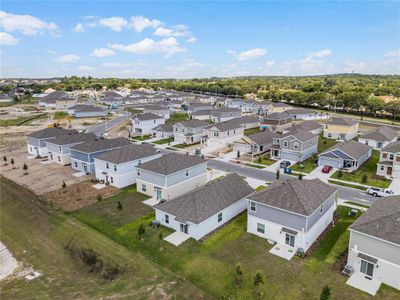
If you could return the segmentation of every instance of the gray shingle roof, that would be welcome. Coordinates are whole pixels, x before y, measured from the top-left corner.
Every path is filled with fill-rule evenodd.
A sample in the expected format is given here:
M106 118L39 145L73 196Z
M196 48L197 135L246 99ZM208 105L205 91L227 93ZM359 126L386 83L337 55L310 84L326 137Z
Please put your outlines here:
M170 132L174 131L173 130L173 126L170 124L162 124L158 126L153 129L155 131Z
M57 145L66 145L76 143L83 142L91 140L96 139L95 135L91 133L80 133L68 132L70 133L60 135L55 138L51 140L51 143Z
M238 117L231 120L235 122L241 125L249 123L259 123L259 119L257 117L253 116L240 116L242 117Z
M279 112L270 114L265 117L264 116L264 120L279 120L292 119L292 116L288 113L286 111L284 112Z
M354 222L350 227L350 229L366 234L400 245L400 196L391 196L378 199L375 203L370 206L367 211Z
M164 106L155 104L151 105L148 105L144 107L145 111L152 110L159 110L161 111L168 110L168 108Z
M154 160L141 164L139 168L145 170L164 175L169 175L188 168L201 164L205 163L207 161L198 156L185 155L174 153L169 153Z
M327 124L333 125L348 126L352 126L360 122L351 118L343 117L332 117L332 118Z
M141 121L150 120L159 119L163 119L163 117L157 115L152 113L142 113L144 114L137 115L136 118Z
M264 131L253 134L248 136L248 138L252 140L255 143L259 145L270 143L272 143L274 138L281 136L277 133L272 132L269 130L264 130Z
M54 103L58 100L72 100L72 97L68 96L68 95L66 92L62 91L55 91L50 94L41 98L39 101L42 102L50 103Z
M317 137L318 136L308 131L300 129L293 129L288 132L282 135L280 138L289 137L287 136L292 136L298 140L302 142L308 141L312 139Z
M300 214L306 216L310 216L324 202L337 191L337 189L325 183L318 179L304 180L290 179L292 180L282 180L274 182L266 188L249 197L250 200L262 203L274 207Z
M330 152L334 150L339 150L343 152L349 156L357 160L367 153L372 148L371 146L360 143L353 140L350 140L350 141L339 143L333 146L327 150L322 153L321 155Z
M74 150L86 153L91 153L119 147L130 144L128 140L124 138L107 139L103 138L96 138L96 139L85 142L71 147L71 150Z
M242 125L237 122L233 121L235 120L230 120L228 121L221 122L210 126L210 130L211 129L215 128L220 131L225 131L230 130L237 129L242 127Z
M390 143L381 150L383 152L387 152L396 153L400 152L400 141L398 141Z
M74 110L75 114L77 112L101 112L106 111L103 108L91 105L85 105L81 104L79 105L75 105L70 108L70 109Z
M200 111L193 112L192 115L195 116L211 115L212 114L212 110L198 110Z
M204 186L198 188L191 192L166 202L156 205L155 208L172 215L176 217L176 221L184 223L190 222L196 224L198 224L240 200L249 195L254 191L243 178L236 174L232 174L227 176L210 182Z
M315 130L323 128L321 127L323 126L319 123L315 121L307 121L296 124L291 128L295 129L300 129L308 131L312 131Z
M383 141L392 141L398 134L396 131L387 126L382 126L378 128L367 132L362 136L363 138L368 139L385 142Z
M180 124L185 127L192 128L205 127L210 125L210 124L203 120L197 120L193 119L195 120L182 121L176 124Z
M147 144L139 144L141 145L133 144L123 146L117 149L112 150L104 154L103 154L96 158L105 161L116 164L119 164L140 159L147 157L152 156L158 153L157 149L153 145Z
M317 114L317 111L309 109L301 108L297 108L299 109L293 109L287 110L288 113L292 115L301 114Z
M43 129L27 135L29 137L31 137L37 139L44 139L49 138L56 137L60 135L71 133L77 133L77 131L75 130L69 130L61 128L47 128Z

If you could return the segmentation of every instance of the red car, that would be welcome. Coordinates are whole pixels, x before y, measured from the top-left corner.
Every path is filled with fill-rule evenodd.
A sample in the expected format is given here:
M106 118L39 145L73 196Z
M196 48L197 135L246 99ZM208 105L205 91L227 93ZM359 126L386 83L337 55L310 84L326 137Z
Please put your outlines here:
M332 168L331 166L324 166L322 169L322 173L327 173L325 174L331 173L329 172L333 169Z

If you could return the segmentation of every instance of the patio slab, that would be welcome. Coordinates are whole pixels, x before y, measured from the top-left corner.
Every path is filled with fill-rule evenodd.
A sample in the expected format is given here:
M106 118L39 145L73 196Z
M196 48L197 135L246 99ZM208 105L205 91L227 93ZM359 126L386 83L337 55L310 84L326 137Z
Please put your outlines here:
M33 159L37 156L31 155L25 157L28 159Z
M154 198L151 198L142 202L143 203L150 206L153 206L159 203L159 199L158 201L157 199L153 197Z
M374 279L369 279L365 278L364 274L363 274L359 272L354 272L350 277L346 283L347 284L353 287L363 291L371 295L375 296L376 293L379 289L382 282Z
M100 184L96 184L92 186L97 189L101 189L106 187L106 185L104 184L98 183Z
M287 260L291 260L291 259L295 254L295 249L286 245L278 244L277 244L268 252L270 253L278 256L283 258Z
M190 236L181 232L177 231L164 238L164 240L176 246L178 246L188 239L190 238Z
M71 174L75 177L81 177L85 175L85 172L79 172Z
M40 163L45 165L53 163L53 161L49 160L44 160L46 161L41 161Z

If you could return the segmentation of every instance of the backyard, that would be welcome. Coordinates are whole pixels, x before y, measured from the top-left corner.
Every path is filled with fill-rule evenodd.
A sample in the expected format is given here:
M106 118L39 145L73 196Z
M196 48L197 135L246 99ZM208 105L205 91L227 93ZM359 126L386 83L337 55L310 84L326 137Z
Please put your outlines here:
M322 136L322 133L319 137L318 144L318 153L321 153L325 151L336 144L337 144L337 141L334 139L329 139Z
M173 113L169 116L171 117L166 121L166 124L174 124L179 122L188 120L189 118L187 113Z
M260 128L258 127L254 128L246 129L244 131L244 134L248 136L249 135L250 135L260 132Z
M355 171L350 173L337 171L330 177L333 179L338 179L346 181L359 183L368 185L382 188L386 188L390 185L391 181L383 177L376 175L377 162L379 161L379 151L373 149L372 154L370 159L369 159L361 166ZM363 182L363 179L367 180Z

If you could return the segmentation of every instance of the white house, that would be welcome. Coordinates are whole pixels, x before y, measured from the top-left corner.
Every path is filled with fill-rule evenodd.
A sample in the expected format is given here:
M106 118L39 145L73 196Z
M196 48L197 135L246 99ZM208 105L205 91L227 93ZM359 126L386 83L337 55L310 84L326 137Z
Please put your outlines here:
M173 125L174 138L175 142L187 144L191 144L198 143L201 141L203 134L203 129L211 125L205 121L201 120L187 120L189 121L184 121L177 123Z
M336 199L337 189L317 179L305 180L291 179L289 180L282 180L274 182L266 188L248 197L248 216L247 231L277 244L278 248L285 249L287 248L292 249L292 255L300 248L305 253L310 247L333 220L333 215L336 208Z
M96 178L118 188L121 188L136 183L136 176L137 172L136 167L142 163L161 157L161 153L153 146L149 144L143 144L139 145L135 144L130 144L107 152L95 158L95 174Z
M201 120L210 120L213 110L199 110L194 112L190 115L192 119Z
M196 240L199 240L224 224L242 212L246 209L246 197L251 194L253 190L242 177L236 174L232 174L215 180L190 192L169 201L158 204L154 207L156 214L156 220L161 224L177 231L183 232Z
M244 135L244 131L243 127L236 122L232 120L224 122L217 123L209 127L205 130L207 138L207 146L219 146L223 147L232 144L236 141L240 140Z
M154 128L155 128L160 125L165 124L165 118L161 116L156 115L152 113L144 113L139 115L138 115L132 119L132 134L135 135L139 135L141 136L148 135L152 134Z
M144 113L150 113L166 118L164 119L169 119L170 115L170 111L169 108L161 105L152 104L154 105L147 105L144 109Z
M293 120L325 120L330 118L330 114L329 113L319 112L314 110L303 108L298 108L294 109L290 109L286 111L292 116Z
M176 153L170 153L161 157L142 164L137 167L137 188L138 192L151 196L160 201L163 200L169 200L179 196L207 183L207 161L198 156L183 155Z
M153 129L153 135L158 138L160 139L164 139L174 137L173 128L173 126L169 124L163 124L158 126Z
M384 147L393 142L397 141L398 137L398 133L394 130L387 126L382 126L375 129L367 132L360 137L359 136L358 142L368 145L372 147L377 150L384 148Z
M324 128L323 135L326 138L339 140L344 141L348 141L356 137L358 133L359 125L359 121L355 120L351 118L337 117L333 117L330 121L326 123Z
M389 144L380 150L380 156L379 161L377 164L377 175L386 177L392 179L400 179L400 141L396 141Z
M230 120L241 116L241 110L237 108L224 107L212 111L211 114L211 118L212 122L216 123L221 122L229 121Z
M400 290L400 196L390 196L388 197L380 198L349 227L350 233L348 252L348 259L347 263L354 272L348 280L348 284L374 295L382 283Z

